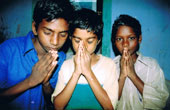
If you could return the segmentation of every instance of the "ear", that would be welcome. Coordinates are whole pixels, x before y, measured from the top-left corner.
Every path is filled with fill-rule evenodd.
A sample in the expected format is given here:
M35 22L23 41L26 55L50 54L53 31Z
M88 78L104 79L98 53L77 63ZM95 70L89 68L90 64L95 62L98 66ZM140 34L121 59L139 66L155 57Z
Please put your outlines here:
M32 25L32 30L35 36L36 34L37 36L37 33L35 25L36 24L33 20Z
M138 40L140 44L142 41L142 35L140 35Z

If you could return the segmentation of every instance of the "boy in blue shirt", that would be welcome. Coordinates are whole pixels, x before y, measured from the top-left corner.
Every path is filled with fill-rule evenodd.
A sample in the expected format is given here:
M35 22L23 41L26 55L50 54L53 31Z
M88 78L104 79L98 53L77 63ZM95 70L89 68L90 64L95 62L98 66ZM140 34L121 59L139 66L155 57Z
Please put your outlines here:
M45 103L44 99L46 99L46 104L50 104L50 98L57 81L58 77L58 72L62 64L66 57L64 52L60 51L67 40L68 36L68 26L69 16L74 10L73 6L70 4L69 0L39 0L36 5L33 14L32 31L25 36L12 39L6 41L0 45L0 104L1 108L5 109L20 110L36 110L40 109L41 110L45 109Z

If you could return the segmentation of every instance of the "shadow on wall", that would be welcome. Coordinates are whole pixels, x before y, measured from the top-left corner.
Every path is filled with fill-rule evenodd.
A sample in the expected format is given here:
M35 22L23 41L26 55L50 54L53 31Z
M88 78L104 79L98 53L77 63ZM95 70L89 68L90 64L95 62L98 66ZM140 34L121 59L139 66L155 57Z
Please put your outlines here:
M6 10L11 6L15 5L17 3L22 1L20 0L1 0L0 9L0 13L2 10L2 12Z
M2 17L0 17L0 44L4 41L9 38L10 34L11 33L7 32L8 27L4 24L6 24L4 18Z
M1 16L0 17L0 44L4 41L8 39L10 36L12 34L7 31L8 29L7 25L4 25L8 23L5 22L5 18ZM2 12L7 9L8 9L8 5L13 5L15 3L17 3L15 2L19 0L14 1L4 0L2 0L0 6L0 12Z

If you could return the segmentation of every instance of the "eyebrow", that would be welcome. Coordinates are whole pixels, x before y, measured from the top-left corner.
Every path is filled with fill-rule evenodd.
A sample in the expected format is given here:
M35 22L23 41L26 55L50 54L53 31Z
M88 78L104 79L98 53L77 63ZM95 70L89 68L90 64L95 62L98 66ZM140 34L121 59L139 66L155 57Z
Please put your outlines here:
M49 31L54 32L52 29L45 27L42 28L45 29ZM63 30L65 31L61 31L58 33L62 33L67 32L68 34L68 30Z
M71 36L74 38L80 39L81 41L81 38L76 36ZM88 40L91 39L93 39L97 37L95 36L88 38Z
M131 34L128 36L133 36L137 37L136 34ZM116 37L123 37L120 35L116 35Z
M45 29L49 31L52 31L53 33L53 30L49 28L45 27L42 28Z
M71 36L74 38L80 39L82 39L76 36Z

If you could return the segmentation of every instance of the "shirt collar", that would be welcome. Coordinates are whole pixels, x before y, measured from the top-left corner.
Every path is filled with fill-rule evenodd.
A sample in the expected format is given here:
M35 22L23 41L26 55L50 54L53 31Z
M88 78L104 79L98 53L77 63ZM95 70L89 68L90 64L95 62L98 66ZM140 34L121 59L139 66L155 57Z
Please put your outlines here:
M145 65L146 66L151 66L149 65L148 65L147 61L143 55L139 52L137 52L138 56L138 57L136 61L137 62L139 62Z
M35 37L32 31L30 31L27 35L25 41L24 50L23 54L25 55L32 50L34 50L35 49L33 44L32 39L33 38Z
M114 60L115 64L119 64L121 56L119 55L115 57Z

